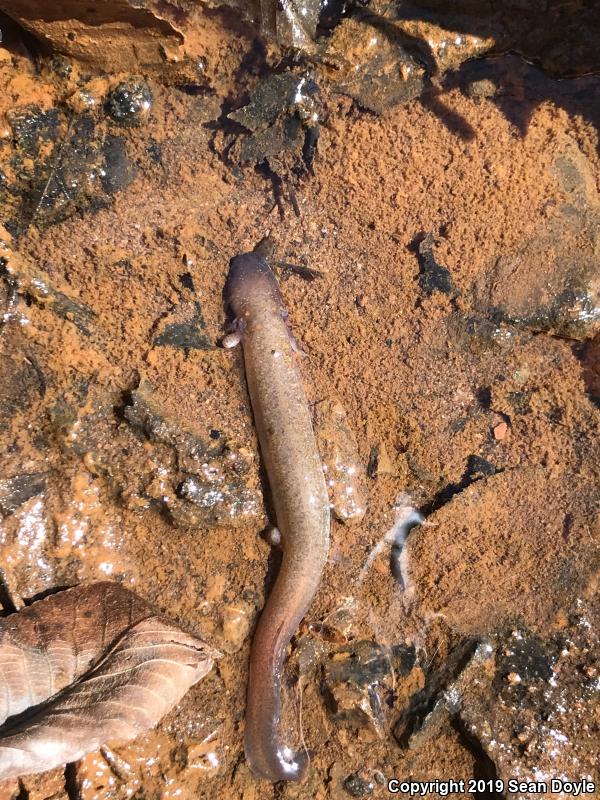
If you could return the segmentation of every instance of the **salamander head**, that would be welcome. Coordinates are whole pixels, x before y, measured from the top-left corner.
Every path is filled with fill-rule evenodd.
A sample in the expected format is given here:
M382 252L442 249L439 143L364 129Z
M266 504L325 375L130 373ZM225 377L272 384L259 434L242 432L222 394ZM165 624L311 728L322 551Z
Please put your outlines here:
M259 253L251 252L234 257L230 262L230 267L224 290L224 298L227 309L237 318L244 318L255 311L282 310L283 303L276 278L267 261Z

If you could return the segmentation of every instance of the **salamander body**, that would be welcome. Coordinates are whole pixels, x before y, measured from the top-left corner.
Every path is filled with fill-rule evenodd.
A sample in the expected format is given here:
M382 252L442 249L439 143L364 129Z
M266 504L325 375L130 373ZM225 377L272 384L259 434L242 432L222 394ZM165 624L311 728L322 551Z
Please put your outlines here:
M259 619L251 650L245 732L245 754L252 769L257 775L272 780L302 780L309 759L304 752L295 752L283 742L280 727L282 676L287 646L316 595L327 559L330 529L330 506L320 457L316 445L312 422L277 281L268 263L258 253L249 253L232 258L225 290L225 300L234 317L236 333L227 337L226 347L242 341L246 378L262 457L270 486L283 555L277 579Z

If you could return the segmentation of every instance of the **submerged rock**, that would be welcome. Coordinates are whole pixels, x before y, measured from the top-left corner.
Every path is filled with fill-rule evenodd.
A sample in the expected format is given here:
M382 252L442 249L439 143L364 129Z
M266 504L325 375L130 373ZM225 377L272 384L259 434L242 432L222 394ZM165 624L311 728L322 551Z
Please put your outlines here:
M505 781L548 782L560 776L569 780L598 782L600 774L597 758L597 711L600 698L598 671L600 652L598 598L588 600L578 599L568 618L568 630L560 630L543 640L534 638L526 630L514 629L498 636L495 648L489 647L488 658L469 666L454 688L460 702L458 713L469 734L477 739L496 767L498 777ZM516 789L509 789L506 796L515 799L522 796ZM558 792L557 797L573 796L569 793Z
M278 2L260 2L261 14L260 18L261 30L277 40L279 44L299 49L309 53L315 50L315 44L316 32L322 7L322 0L278 0Z
M207 350L212 349L216 346L210 339L206 331L206 325L200 303L196 300L188 302L181 302L168 316L161 319L157 327L157 332L153 342L154 346L167 346L185 350L195 349L200 350Z
M416 658L414 647L400 645L389 648L372 641L362 640L340 647L331 653L324 666L322 692L331 718L334 722L366 730L380 738L384 738L388 720L389 705L393 703L394 688L396 681L408 675L414 666Z
M63 221L78 212L103 208L110 204L113 194L129 185L136 175L136 168L128 159L124 141L118 137L108 136L91 113L81 112L69 117L63 110L55 109L42 110L33 104L16 110L8 117L13 133L13 147L14 181L6 186L11 196L16 229L23 232L30 223L43 227Z
M363 776L358 773L353 773L344 780L344 788L349 795L356 798L372 796L375 786L375 782L369 778Z
M303 170L311 167L319 132L318 87L308 72L298 73L287 71L269 75L260 82L252 93L247 105L229 114L230 119L247 129L249 135L241 136L229 153L228 158L236 158L239 164L267 162L271 169L279 175L291 169Z
M84 335L89 336L93 333L96 319L96 315L93 310L80 301L73 298L55 288L49 276L42 270L36 269L24 259L20 255L16 250L11 236L6 229L0 225L0 268L10 280L11 287L15 293L25 295L32 300L51 311L61 318L72 322Z
M417 246L417 253L419 262L420 272L419 281L421 288L425 294L430 295L437 291L446 294L452 294L455 290L455 286L450 271L437 261L434 254L434 248L435 240L432 234L429 233L422 237Z
M592 482L572 473L555 475L540 465L509 470L478 479L427 518L430 526L421 526L412 533L405 546L407 594L416 611L427 620L441 614L453 629L474 635L483 634L503 625L510 619L520 619L537 631L548 625L560 608L570 604L588 582L600 562L600 550L597 545L596 490Z
M45 488L47 473L32 473L18 475L10 478L0 479L0 515L8 516L27 501L43 492Z
M339 62L339 69L329 75L335 90L351 97L368 110L381 114L392 107L417 97L424 88L426 76L425 66L412 55L406 46L406 39L393 23L385 24L382 30L375 17L365 17L361 19L346 19L335 31L329 44L328 53Z
M482 312L478 314L471 313L466 315L458 312L451 315L447 320L448 337L457 349L470 352L479 356L491 351L504 352L509 351L519 344L523 344L530 339L532 335L529 331L492 320Z
M16 414L33 406L43 397L45 390L44 378L34 359L25 357L18 352L13 355L0 354L0 373L2 377L0 384L0 432L9 427L13 418Z
M525 683L535 680L549 680L553 675L551 660L539 638L515 629L507 638L503 644L503 648L498 652L496 660L496 670L497 682L501 688L503 683L507 681L512 684Z
M149 386L143 383L132 395L132 404L125 408L124 417L134 431L154 444L156 451L151 461L155 466L148 472L143 472L133 486L125 470L121 473L120 480L132 508L145 498L154 508L165 510L174 522L186 525L242 524L260 513L261 499L250 468L253 460L250 453L242 452L224 440L203 441L176 419L167 417L161 412Z
M423 688L414 693L396 721L393 732L398 743L403 747L418 748L438 734L447 721L448 717L456 711L456 693L452 688L454 682L474 656L481 650L482 645L472 638L465 638L452 649L442 666L436 670L429 670Z
M542 331L576 339L588 339L600 330L600 275L597 264L597 254L600 247L600 200L593 182L594 171L581 154L569 145L552 168L566 198L543 224L515 251L501 254L480 280L475 291L475 306L497 323L507 323L535 332Z
M104 162L100 174L102 188L107 195L112 195L126 188L134 179L137 173L136 167L128 157L126 144L123 138L113 135L106 135L102 147Z
M313 110L314 101L313 96L318 89L307 74L287 71L269 75L260 82L253 91L247 104L238 110L230 113L228 118L238 123L253 133L266 130L274 125L280 117L296 113L301 117L309 117Z
M32 159L39 156L41 147L46 143L57 143L65 124L64 112L57 108L42 109L36 103L16 109L7 114L12 133L14 146L20 151Z
M352 683L358 686L365 686L382 681L394 671L399 677L408 674L414 665L416 656L414 647L398 645L390 648L385 647L375 642L367 640L361 640L340 648L334 653L326 666L326 674L328 681L335 683Z

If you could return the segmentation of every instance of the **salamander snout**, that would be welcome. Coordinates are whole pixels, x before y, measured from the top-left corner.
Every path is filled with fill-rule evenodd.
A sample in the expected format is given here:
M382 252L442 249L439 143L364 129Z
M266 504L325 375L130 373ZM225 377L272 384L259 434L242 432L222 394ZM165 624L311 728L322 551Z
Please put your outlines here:
M276 278L267 261L259 253L251 252L236 256L231 259L228 276L224 289L224 297L225 305L235 318L244 316L258 303L274 302L279 308L283 305Z

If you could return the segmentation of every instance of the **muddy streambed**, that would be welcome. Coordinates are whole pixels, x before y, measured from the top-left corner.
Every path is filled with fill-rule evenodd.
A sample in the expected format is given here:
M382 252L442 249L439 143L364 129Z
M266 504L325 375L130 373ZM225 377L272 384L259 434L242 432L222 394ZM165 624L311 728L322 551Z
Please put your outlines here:
M537 13L535 3L448 19L435 5L343 4L302 28L258 20L259 11L198 3L144 4L143 20L127 4L95 3L100 20L66 2L47 20L37 20L34 3L2 2L0 61L0 309L0 557L3 613L11 611L11 596L32 600L60 588L105 580L118 582L223 655L152 732L42 775L14 778L0 785L0 797L22 800L137 798L336 798L389 796L388 780L463 780L455 796L467 798L470 778L478 796L537 797L510 782L588 781L600 786L599 529L600 300L600 78L594 74L599 37L593 11ZM305 782L271 784L253 777L243 757L246 671L253 628L277 573L279 557L261 535L270 520L269 490L261 464L240 351L221 348L225 325L222 292L231 257L261 245L277 273L295 337L306 355L298 357L334 504L331 547L322 585L288 652L284 724L293 739L299 729L312 758ZM405 536L403 522L415 509L425 518Z

